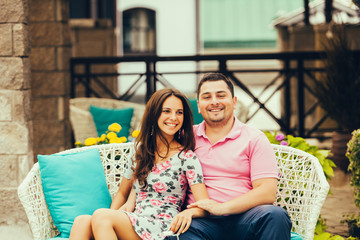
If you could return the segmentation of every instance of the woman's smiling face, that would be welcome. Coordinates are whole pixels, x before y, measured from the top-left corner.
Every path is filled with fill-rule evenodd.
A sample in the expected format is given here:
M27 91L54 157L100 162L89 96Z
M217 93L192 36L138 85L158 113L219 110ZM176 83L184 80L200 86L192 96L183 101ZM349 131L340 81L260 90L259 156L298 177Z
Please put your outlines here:
M158 126L164 136L165 137L169 140L173 139L176 132L180 130L183 124L184 117L183 110L183 106L182 101L178 98L172 95L165 100L162 106L162 111L160 116L159 117L158 122Z

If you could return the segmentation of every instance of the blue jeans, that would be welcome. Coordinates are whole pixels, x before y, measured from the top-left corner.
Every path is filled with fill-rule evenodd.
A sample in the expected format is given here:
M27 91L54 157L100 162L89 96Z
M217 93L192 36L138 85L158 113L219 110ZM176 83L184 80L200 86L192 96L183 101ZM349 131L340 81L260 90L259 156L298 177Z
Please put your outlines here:
M227 216L212 216L205 218L199 218L193 219L190 227L188 231L180 235L180 240L225 240L229 239L236 240L290 240L291 223L290 219L286 211L278 206L268 205L261 205L251 209L246 212L239 214ZM176 237L168 237L169 240L176 240Z

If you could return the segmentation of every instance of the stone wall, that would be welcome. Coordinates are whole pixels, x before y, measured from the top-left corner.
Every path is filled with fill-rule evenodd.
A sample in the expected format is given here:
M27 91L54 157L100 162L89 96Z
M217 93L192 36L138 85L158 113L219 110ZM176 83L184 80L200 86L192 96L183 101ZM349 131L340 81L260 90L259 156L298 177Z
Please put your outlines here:
M117 52L116 47L116 41L115 30L110 19L70 19L69 24L71 31L72 53L72 57L111 57L116 56ZM105 64L92 65L91 72L94 73L112 73L117 72L117 65ZM117 88L117 77L98 77L97 79L104 85L116 92ZM96 91L101 97L108 98L111 96L103 90L97 82L92 81L90 85L92 89L96 89ZM76 97L85 97L86 95L84 85L78 84L75 91ZM74 70L78 73L84 73L85 70L83 66L79 66Z
M33 163L32 124L31 116L30 65L29 55L30 51L28 17L28 0L0 0L0 200L0 224L13 224L27 221L25 214L17 196L17 187L21 182L28 172Z
M70 86L70 80L69 65L71 54L70 29L68 23L69 17L68 0L29 0L29 25L31 40L31 49L30 60L32 76L31 89L32 87L32 106L33 130L34 139L33 143L34 151L34 155L41 154L50 154L58 152L71 147L71 132L68 113L68 106Z

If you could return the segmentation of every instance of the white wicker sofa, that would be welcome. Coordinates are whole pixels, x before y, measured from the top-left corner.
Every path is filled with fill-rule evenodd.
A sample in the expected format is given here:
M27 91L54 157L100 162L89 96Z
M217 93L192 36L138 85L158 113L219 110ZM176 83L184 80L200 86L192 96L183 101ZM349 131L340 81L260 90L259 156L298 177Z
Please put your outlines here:
M303 151L286 146L272 145L277 158L279 176L277 196L277 200L274 204L278 205L286 209L291 219L293 226L292 231L301 235L304 240L308 240L313 239L314 232L317 220L322 206L328 193L329 185L325 178L322 168L317 158ZM28 217L34 240L43 240L57 236L57 230L54 225L45 201L43 192L38 163L35 163L31 170L18 188L18 195ZM133 143L124 143L120 144L115 144L99 145L87 147L70 149L61 153L70 153L82 151L92 148L98 148L104 168L109 190L112 198L117 191L123 168L124 163L134 154L134 148Z

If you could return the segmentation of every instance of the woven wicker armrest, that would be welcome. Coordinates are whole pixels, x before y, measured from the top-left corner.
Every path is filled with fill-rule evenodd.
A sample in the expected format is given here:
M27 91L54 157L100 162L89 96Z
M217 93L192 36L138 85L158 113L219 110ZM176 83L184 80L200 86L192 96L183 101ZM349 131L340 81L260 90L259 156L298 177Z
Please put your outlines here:
M326 179L321 165L317 158L303 151L291 147L278 145L273 145L278 164L279 178L277 192L277 200L275 204L280 206L287 210L293 225L292 231L301 235L304 240L308 240L313 239L314 232L321 208L327 196L329 189L329 185Z

